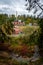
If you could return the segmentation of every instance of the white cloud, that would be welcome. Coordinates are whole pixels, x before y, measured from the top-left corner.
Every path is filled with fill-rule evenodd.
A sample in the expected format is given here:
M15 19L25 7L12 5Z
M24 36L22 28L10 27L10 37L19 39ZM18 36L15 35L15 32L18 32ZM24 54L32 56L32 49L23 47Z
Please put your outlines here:
M23 0L12 0L14 1L10 0L5 1L7 0L1 0L0 3L1 1L0 8L0 12L2 9L2 13L6 13L7 12L9 14L15 13L17 10L18 14L23 14L24 13L25 15L25 10L26 12L25 8L24 4L25 6L25 0L21 1ZM11 1L11 2L10 3L10 1ZM10 5L9 6L9 4L10 4Z
M11 14L15 14L17 10L18 14L22 15L25 14L26 14L27 16L27 14L32 15L33 15L33 11L29 12L26 10L25 3L26 3L25 0L0 0L0 13L4 13Z

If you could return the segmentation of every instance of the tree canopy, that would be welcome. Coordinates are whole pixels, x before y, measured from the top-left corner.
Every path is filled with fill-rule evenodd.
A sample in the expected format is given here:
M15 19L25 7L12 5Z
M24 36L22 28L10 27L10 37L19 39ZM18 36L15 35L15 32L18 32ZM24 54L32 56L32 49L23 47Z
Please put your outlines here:
M42 59L43 60L43 5L41 1L40 3L41 0L26 0L27 2L26 6L28 6L27 10L32 11L30 10L34 9L34 14L38 13L36 12L39 11L40 8L41 11L38 16L39 18L40 16L41 19L38 20L38 23L40 28L39 35L37 39L37 41L39 48L39 52ZM35 36L32 34L30 39ZM42 61L41 63L43 63L43 61ZM42 14L42 18L41 18L41 17ZM29 7L28 5L29 3ZM33 38L33 40L34 40L34 39Z

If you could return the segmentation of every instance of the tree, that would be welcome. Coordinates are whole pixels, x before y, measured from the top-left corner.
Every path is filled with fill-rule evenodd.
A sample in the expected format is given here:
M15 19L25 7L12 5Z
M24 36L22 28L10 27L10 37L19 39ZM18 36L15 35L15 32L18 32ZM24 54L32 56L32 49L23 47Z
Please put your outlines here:
M28 6L27 10L32 11L30 10L34 9L34 14L38 13L36 12L39 11L39 8L41 12L39 13L38 17L41 17L42 14L42 18L40 19L39 20L38 25L39 23L40 31L39 36L37 40L39 41L36 41L40 44L38 44L39 48L39 52L42 59L43 59L43 18L42 20L43 16L43 6L42 2L39 2L42 0L26 0L27 2L26 6ZM28 5L29 3L29 7ZM43 62L43 61L42 60L42 62Z
M9 18L9 22L13 22L15 19L16 21L16 19L15 15L11 15Z
M13 30L13 24L9 22L7 22L1 25L0 26L0 43L4 43L9 41L10 39L11 38L7 35L11 35Z
M0 25L7 22L8 20L8 15L6 14L0 14Z

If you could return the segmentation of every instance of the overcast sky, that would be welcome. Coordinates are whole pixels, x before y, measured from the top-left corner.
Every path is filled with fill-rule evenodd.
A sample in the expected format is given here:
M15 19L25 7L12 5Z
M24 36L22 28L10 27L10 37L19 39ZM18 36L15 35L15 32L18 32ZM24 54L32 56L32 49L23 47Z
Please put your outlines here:
M19 15L25 14L28 15L26 14L33 15L32 11L30 12L29 13L26 9L25 2L26 4L25 0L0 0L0 13L4 13L11 14L16 14L16 10L17 11ZM42 0L42 1L43 1L43 0Z

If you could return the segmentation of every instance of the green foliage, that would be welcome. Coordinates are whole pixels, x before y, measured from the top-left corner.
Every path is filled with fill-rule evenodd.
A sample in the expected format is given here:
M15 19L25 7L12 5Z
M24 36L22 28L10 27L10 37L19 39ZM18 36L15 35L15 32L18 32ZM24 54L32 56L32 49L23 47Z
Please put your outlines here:
M12 15L10 16L8 21L11 22L15 21L16 19L15 15Z
M13 28L12 24L8 22L5 23L0 26L0 42L2 42L3 43L8 41L9 40L10 42L10 37L7 35L12 34Z
M18 15L17 19L20 20L24 21L27 26L30 22L31 23L33 24L38 22L36 18L28 15L27 16L25 15L20 15L22 16Z
M8 15L6 14L0 14L0 24L2 24L6 22L7 20L8 22Z
M12 22L16 19L15 15L11 15L9 16L6 14L0 14L0 25L1 25L7 22Z
M40 52L39 50L39 52L41 57L43 58L43 19L40 19L38 25L39 23L40 29L40 31L38 39L38 44Z
M41 57L43 57L43 19L39 19L38 23L39 25L39 29L38 30L33 32L30 36L29 41L30 43L33 42L39 46L39 52Z
M37 36L36 37L37 33L38 33L39 27L38 26L36 27L35 26L26 26L24 28L22 28L22 32L24 33L15 37L11 37L12 41L11 43L15 45L15 44L26 44L27 45L35 44L37 40ZM35 40L33 40L34 38ZM31 37L32 34L32 37ZM36 32L35 32L36 31ZM34 33L35 33L35 34ZM35 38L36 38L36 39Z

